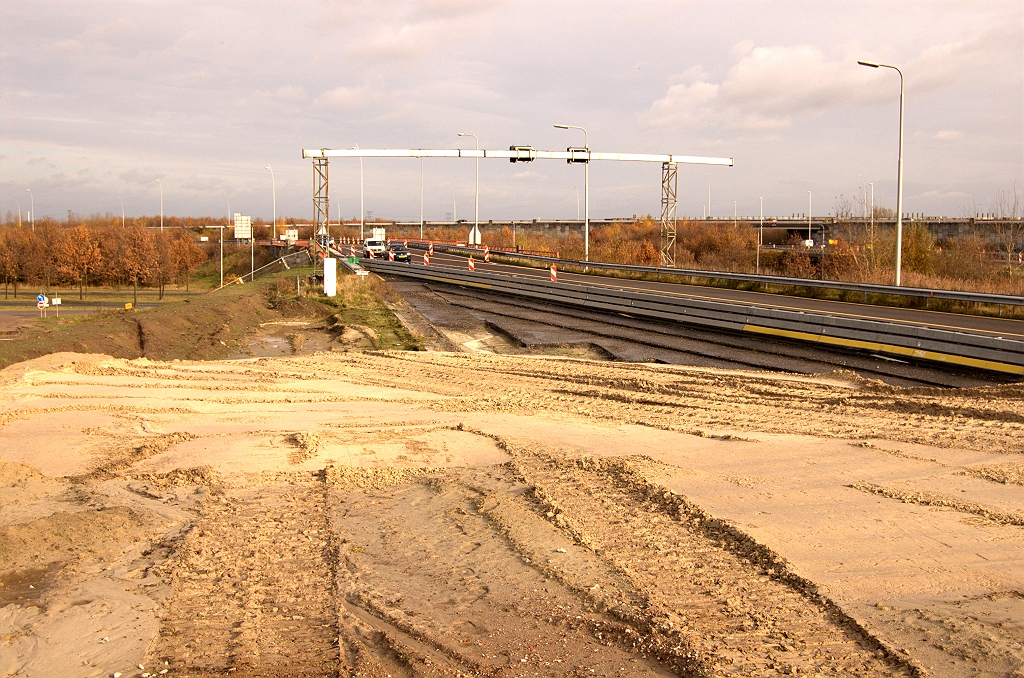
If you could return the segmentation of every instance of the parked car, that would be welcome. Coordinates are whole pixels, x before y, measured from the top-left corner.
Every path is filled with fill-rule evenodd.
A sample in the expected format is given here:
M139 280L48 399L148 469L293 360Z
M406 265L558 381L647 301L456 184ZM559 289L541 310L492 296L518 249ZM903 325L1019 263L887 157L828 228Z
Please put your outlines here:
M394 260L396 261L411 262L411 253L402 243L392 243L387 246L387 250L394 253ZM386 258L387 254L385 254Z
M370 238L365 240L363 257L369 257L372 251L374 257L382 257L386 255L386 245L384 240L378 239Z

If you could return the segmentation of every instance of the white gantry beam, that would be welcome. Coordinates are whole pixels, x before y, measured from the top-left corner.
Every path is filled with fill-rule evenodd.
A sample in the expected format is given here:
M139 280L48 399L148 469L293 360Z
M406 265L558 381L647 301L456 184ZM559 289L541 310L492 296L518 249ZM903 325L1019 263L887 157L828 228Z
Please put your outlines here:
M537 150L530 147L513 147L508 150L462 149L303 149L302 158L365 158L369 157L392 158L406 157L413 158L488 158L505 159L514 162L530 162L537 159L553 159L576 163L583 163L592 161L648 162L678 164L693 164L734 166L733 158L704 157L667 154L607 153L589 151L584 148L574 148L563 151L551 151Z

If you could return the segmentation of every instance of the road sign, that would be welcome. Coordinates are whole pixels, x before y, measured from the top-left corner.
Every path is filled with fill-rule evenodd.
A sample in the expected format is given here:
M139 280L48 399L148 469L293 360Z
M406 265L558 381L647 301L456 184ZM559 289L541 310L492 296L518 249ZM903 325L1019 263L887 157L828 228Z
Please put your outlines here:
M252 232L251 217L243 215L239 213L234 213L234 235L235 239L252 239Z
M39 302L45 302L46 298L45 294L39 293L36 298L38 303Z
M52 305L56 306L61 304L61 299L59 298L54 298L50 301Z
M40 309L45 309L46 307L46 302L41 300L37 302L37 307Z

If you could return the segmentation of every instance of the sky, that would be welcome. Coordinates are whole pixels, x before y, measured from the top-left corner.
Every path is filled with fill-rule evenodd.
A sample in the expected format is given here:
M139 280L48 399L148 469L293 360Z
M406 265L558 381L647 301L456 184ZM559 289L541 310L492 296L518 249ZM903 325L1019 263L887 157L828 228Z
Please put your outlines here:
M1003 1L739 0L605 2L464 0L173 1L5 0L0 6L0 215L35 206L37 217L126 212L128 216L159 214L161 188L165 215L226 216L231 211L268 219L276 214L312 220L312 170L302 148L473 148L472 132L489 150L524 144L549 151L584 145L582 131L554 129L554 123L584 126L593 151L664 153L735 158L735 167L679 166L679 216L702 216L708 209L717 216L772 214L833 214L839 195L849 199L858 213L873 184L875 204L895 207L900 81L897 71L857 66L858 58L897 65L905 76L904 212L952 216L991 211L1002 193L1024 190L1024 3ZM584 200L584 167L551 160L522 164L490 159L479 162L479 219L574 219ZM595 161L590 167L590 216L595 219L660 213L660 165ZM413 159L368 159L363 162L363 201L372 218L420 219L420 161ZM474 219L474 160L427 159L423 164L423 213L426 220ZM346 158L330 162L331 216L357 219L360 211L360 162Z

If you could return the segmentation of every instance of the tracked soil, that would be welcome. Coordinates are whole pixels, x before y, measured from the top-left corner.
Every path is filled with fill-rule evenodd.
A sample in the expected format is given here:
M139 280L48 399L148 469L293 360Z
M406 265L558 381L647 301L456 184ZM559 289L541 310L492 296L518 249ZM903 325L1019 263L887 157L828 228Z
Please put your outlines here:
M925 675L1012 676L1024 669L1020 635L1024 613L1022 486L1014 481L1022 456L1021 386L971 390L899 389L844 373L815 377L513 356L374 351L215 362L128 360L76 354L53 355L6 369L0 381L0 675L335 676L626 676Z

